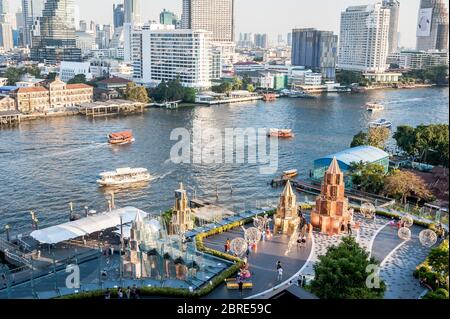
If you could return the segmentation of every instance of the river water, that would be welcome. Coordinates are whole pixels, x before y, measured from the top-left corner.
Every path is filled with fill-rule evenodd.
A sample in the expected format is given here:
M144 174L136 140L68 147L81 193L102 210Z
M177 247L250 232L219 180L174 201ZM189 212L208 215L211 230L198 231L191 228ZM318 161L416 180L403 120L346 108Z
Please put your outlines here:
M395 126L405 124L414 125L434 123L448 123L449 111L449 96L447 88L426 89L374 91L366 94L329 94L313 100L303 99L281 99L270 103L260 102L209 107L201 106L176 110L150 109L142 115L123 117L112 117L92 120L81 116L45 119L22 123L18 128L0 129L0 233L7 223L16 231L29 227L31 223L29 210L36 211L40 227L57 224L68 220L69 212L68 203L73 202L76 210L81 212L84 206L100 211L106 209L109 195L95 184L99 173L121 167L147 167L154 178L147 186L115 192L117 206L135 206L155 215L173 206L173 192L181 181L190 186L188 190L191 197L195 188L198 197L216 201L216 186L219 196L219 203L236 210L249 209L268 201L275 201L280 191L272 189L267 183L284 170L296 168L303 177L307 177L315 159L348 148L354 134L367 127L369 122L381 118L389 119ZM291 128L297 133L295 139L279 141L279 166L277 174L261 175L258 164L176 164L170 161L170 150L176 142L169 139L173 128L186 128L191 130L194 122L201 123L202 128ZM113 147L106 143L106 134L132 128L137 142L129 146ZM369 114L363 106L369 101L376 101L385 105L387 109L374 115Z

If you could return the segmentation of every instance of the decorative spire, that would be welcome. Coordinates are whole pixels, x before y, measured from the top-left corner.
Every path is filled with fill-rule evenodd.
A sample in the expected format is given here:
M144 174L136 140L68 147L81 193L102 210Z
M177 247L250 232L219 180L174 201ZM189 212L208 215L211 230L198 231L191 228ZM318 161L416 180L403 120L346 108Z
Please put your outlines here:
M291 184L292 183L288 180L286 184L286 186L282 194L282 196L288 197L289 196L293 196L294 194Z
M332 174L341 174L342 172L340 168L337 160L336 157L334 157L330 166L327 171L327 173Z
M180 190L184 190L184 187L182 182L180 182L180 187L179 188Z

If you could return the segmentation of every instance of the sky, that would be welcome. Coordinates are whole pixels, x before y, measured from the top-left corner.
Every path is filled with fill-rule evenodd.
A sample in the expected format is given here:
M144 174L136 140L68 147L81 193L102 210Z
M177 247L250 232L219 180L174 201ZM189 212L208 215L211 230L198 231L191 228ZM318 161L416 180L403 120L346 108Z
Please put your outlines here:
M320 29L333 31L339 34L340 14L347 6L374 3L382 0L263 0L235 0L236 37L241 32L267 33L274 39L279 33L284 36L295 27L312 27ZM415 38L417 17L420 0L400 0L401 5L399 22L400 46L415 48L416 36ZM74 0L80 7L81 19L94 21L101 24L112 24L112 4L123 2L119 0ZM158 20L159 14L164 7L181 15L182 0L142 0L142 14L144 21L151 20ZM11 9L15 12L20 4L21 0L10 0ZM450 0L445 0L448 8Z

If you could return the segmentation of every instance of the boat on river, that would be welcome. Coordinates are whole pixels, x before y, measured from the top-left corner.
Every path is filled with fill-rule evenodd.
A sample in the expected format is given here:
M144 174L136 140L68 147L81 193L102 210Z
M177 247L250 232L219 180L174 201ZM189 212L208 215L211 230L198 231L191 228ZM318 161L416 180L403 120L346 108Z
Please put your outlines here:
M392 126L392 122L385 119L379 119L381 120L374 121L369 123L369 127L372 128L384 127L385 128L391 128Z
M113 145L121 145L133 143L135 140L133 136L132 131L123 131L125 132L111 133L108 136L108 142Z
M268 135L270 137L287 138L291 138L295 136L292 129L281 129L271 128Z
M106 172L100 174L100 179L97 180L97 183L101 186L115 186L128 185L138 183L147 182L151 180L151 176L147 169L143 168L119 168L114 171Z
M367 111L372 112L381 111L385 109L384 105L377 103L367 103L366 106Z
M282 178L285 179L290 179L297 176L298 174L298 170L296 169L291 169L293 170L284 171L282 174Z

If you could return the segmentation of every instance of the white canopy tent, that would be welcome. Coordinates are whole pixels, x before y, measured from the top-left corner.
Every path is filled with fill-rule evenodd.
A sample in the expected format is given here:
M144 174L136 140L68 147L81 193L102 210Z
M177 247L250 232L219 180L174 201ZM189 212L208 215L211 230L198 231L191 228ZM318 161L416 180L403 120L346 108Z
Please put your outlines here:
M127 207L123 208L112 210L112 211L91 216L75 221L69 222L39 230L33 231L30 235L36 240L43 244L55 244L83 236L86 236L96 232L102 231L120 226L122 216L122 223L127 224L136 219L137 213L143 218L147 217L147 213L134 207Z
M233 216L236 214L235 213L225 208L220 207L213 205L209 205L207 206L193 209L193 212L196 218L200 219L204 221L211 222L216 220L225 218L229 216Z

